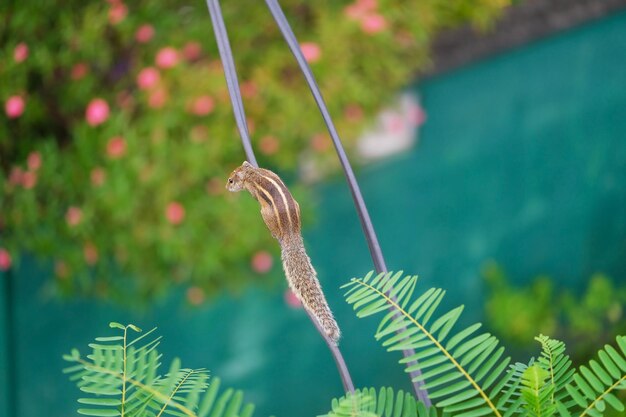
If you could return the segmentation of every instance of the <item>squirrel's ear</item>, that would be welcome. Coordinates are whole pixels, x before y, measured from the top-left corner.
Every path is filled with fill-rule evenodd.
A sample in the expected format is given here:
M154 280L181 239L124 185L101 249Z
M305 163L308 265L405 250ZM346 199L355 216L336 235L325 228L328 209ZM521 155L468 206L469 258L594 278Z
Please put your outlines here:
M244 161L242 165L244 167L252 167L252 166L248 161Z

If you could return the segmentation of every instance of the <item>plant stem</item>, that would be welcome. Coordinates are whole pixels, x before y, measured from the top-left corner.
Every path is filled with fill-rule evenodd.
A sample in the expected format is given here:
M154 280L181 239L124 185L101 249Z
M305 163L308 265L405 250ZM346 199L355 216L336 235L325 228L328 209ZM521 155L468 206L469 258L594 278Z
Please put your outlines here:
M121 417L124 417L125 413L126 391L127 367L127 334L128 326L124 327L123 346L123 366L122 385L122 389L121 412Z

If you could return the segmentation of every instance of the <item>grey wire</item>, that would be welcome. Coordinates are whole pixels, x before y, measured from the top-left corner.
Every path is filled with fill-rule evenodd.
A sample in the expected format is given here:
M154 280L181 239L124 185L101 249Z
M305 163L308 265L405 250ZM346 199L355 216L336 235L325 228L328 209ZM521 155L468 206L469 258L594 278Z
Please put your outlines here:
M310 68L301 50L298 42L277 0L265 0L267 5L283 36L303 73L330 134L339 159L344 171L368 245L375 268L378 272L387 272L385 261L369 214L353 171L321 93ZM423 381L413 382L413 386L417 398L430 408L431 403ZM413 356L415 353L413 349L402 350L405 358ZM410 372L412 382L421 374L421 370ZM417 361L410 361L406 366L417 365ZM403 331L399 328L398 332Z
M278 2L274 0L266 0L267 5L282 33L284 38L297 61L311 91L329 132L349 186L367 242L374 265L377 271L386 271L387 269L377 237L355 176L324 100L310 68L303 55L298 42Z
M252 147L247 125L247 121L241 95L235 66L227 32L222 15L220 6L218 0L206 0L211 18L215 35L217 40L218 48L225 74L228 89L236 121L246 156L248 162L257 167L259 167Z
M206 0L211 17L221 59L223 64L228 90L230 95L234 113L248 162L257 167L258 166L250 140L247 127L247 122L237 79L237 76L229 41L218 0ZM326 335L315 318L307 311L308 316L328 346L335 361L345 392L354 392L354 386L350 375L342 355L335 343Z

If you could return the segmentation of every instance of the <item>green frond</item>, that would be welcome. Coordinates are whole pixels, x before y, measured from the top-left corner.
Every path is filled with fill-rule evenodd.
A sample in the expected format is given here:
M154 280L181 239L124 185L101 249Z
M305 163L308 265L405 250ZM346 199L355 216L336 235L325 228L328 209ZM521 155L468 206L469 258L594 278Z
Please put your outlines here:
M525 410L528 417L549 417L553 415L556 410L553 400L554 385L550 382L551 374L548 370L546 370L537 362L526 369L523 374L521 380L522 387L521 390L521 395L524 401L522 405Z
M511 373L505 371L511 359L504 356L504 351L496 338L488 333L477 333L480 323L455 331L454 327L462 313L462 306L440 314L437 310L446 292L433 287L414 299L413 294L417 281L417 276L407 276L403 278L401 273L388 273L375 275L371 273L360 279L353 279L342 288L347 288L346 301L353 306L359 318L385 312L375 336L388 351L413 349L416 354L399 362L407 364L407 373L420 369L423 374L414 379L423 381L431 399L435 400L437 406L459 417L471 417L485 415L502 416L495 404L495 399L504 388Z
M542 334L534 339L540 342L542 349L541 355L537 360L537 364L543 369L549 373L548 382L554 387L551 400L554 404L557 401L563 401L567 394L565 387L571 380L575 371L571 366L571 361L568 355L565 354L565 344L561 341L552 339Z
M605 345L604 349L598 352L598 360L591 360L587 366L581 366L578 372L573 375L572 382L566 385L566 390L575 405L582 411L571 414L582 417L600 417L606 409L607 405L620 412L624 412L625 406L617 395L617 391L626 390L626 336L617 336L616 341L620 351L609 345ZM560 411L569 408L560 401L557 405L561 416L566 415Z
M156 417L167 415L189 417L251 417L255 406L243 403L243 392L228 390L218 394L219 380L214 378L212 385L208 384L208 372L203 369L183 369L178 359L173 360L165 377L159 374L161 355L156 351L161 339L153 335L154 329L142 334L133 335L142 331L137 327L132 325L124 326L118 323L111 323L110 327L123 334L98 337L90 346L92 350L86 357L82 357L76 348L62 358L72 364L63 370L86 396L77 400L81 406L78 410L79 414L91 416ZM137 337L130 338L130 334Z
M510 366L506 380L501 395L498 400L497 404L497 408L504 411L503 417L509 417L515 413L519 413L522 408L523 400L521 393L522 376L529 366L529 365L520 362L510 365ZM534 359L531 358L530 365L534 364Z
M234 390L230 388L220 393L220 388L221 382L219 378L215 377L211 381L209 388L199 400L199 404L197 413L197 417L251 417L255 409L253 404L243 402L243 392L239 390Z
M396 393L389 387L383 387L377 392L375 388L364 388L348 394L338 399L332 399L331 410L328 414L317 417L437 417L437 411L434 407L426 408L423 403L416 401L412 394L401 390Z

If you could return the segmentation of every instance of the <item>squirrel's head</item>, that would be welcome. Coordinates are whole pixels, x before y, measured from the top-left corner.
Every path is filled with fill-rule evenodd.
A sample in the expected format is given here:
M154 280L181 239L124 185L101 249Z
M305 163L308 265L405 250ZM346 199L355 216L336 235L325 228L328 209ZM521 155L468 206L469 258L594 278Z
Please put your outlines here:
M234 170L229 177L226 185L226 189L232 192L236 192L241 191L244 187L244 183L250 170L255 169L252 165L245 160L242 165Z

